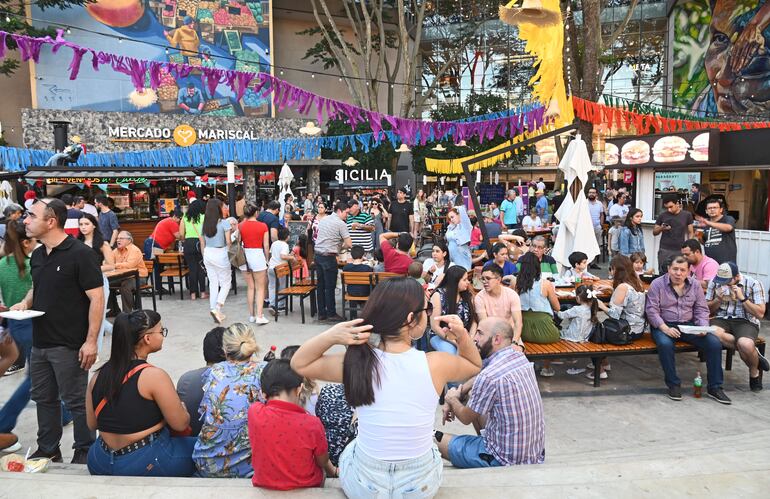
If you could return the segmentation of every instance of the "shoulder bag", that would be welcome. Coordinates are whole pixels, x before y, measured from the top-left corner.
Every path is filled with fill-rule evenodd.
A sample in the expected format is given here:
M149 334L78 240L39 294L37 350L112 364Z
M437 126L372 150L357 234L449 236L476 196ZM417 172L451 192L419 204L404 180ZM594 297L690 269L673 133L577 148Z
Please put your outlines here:
M603 321L594 325L589 341L600 344L604 343L621 346L631 344L633 341L631 334L629 323L623 319L618 319L608 318Z
M228 248L228 258L230 262L233 266L238 268L247 264L244 248L243 248L241 239L240 230L236 230L235 239Z

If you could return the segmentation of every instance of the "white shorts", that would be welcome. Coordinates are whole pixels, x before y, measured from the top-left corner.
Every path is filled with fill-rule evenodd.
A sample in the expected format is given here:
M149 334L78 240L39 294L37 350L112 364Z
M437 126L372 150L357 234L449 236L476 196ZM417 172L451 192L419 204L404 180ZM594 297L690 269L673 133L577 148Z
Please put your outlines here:
M261 248L245 248L244 250L248 267L244 266L239 267L241 271L248 271L252 272L263 271L267 269L267 264L263 249Z

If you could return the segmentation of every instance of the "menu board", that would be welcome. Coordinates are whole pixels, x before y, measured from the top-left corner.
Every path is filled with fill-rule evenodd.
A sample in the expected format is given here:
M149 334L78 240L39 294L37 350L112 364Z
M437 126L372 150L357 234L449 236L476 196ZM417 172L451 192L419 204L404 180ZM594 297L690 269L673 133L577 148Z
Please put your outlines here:
M604 155L606 167L620 168L625 167L655 167L704 166L718 163L719 152L719 130L700 130L695 131L661 135L651 135L615 138L606 140Z

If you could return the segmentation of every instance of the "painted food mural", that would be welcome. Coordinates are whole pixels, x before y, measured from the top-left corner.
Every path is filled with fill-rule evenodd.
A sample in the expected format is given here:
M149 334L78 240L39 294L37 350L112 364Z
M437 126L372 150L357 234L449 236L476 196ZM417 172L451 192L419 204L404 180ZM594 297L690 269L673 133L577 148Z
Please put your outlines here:
M270 72L272 57L270 17L271 0L96 0L83 7L73 7L65 10L32 8L34 19L40 19L39 26L58 26L62 24L73 27L66 38L78 44L107 52L155 61L186 63L193 66ZM161 84L155 92L150 88L148 75L146 88L140 92L134 88L128 76L110 71L94 71L90 64L82 64L78 80L69 81L67 67L70 54L51 54L50 50L43 50L36 71L37 108L162 113L226 116L270 116L272 104L249 88L239 100L227 85L220 85L213 94L202 81L201 72L194 70L187 78L178 78L166 72L162 76Z
M672 22L674 26L673 101L674 105L690 109L704 115L719 115L770 117L770 0L688 0L677 4L672 13Z

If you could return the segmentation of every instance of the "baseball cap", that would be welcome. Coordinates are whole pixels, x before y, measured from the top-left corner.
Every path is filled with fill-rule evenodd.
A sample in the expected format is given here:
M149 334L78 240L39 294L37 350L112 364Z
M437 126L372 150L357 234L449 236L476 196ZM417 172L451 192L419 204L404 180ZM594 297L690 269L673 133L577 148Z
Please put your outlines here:
M737 275L739 274L739 270L737 266L734 262L725 262L720 265L718 269L717 274L713 280L717 285L722 285L727 284L731 280Z
M187 192L187 198L190 199L197 199L197 196L195 192L192 189Z

